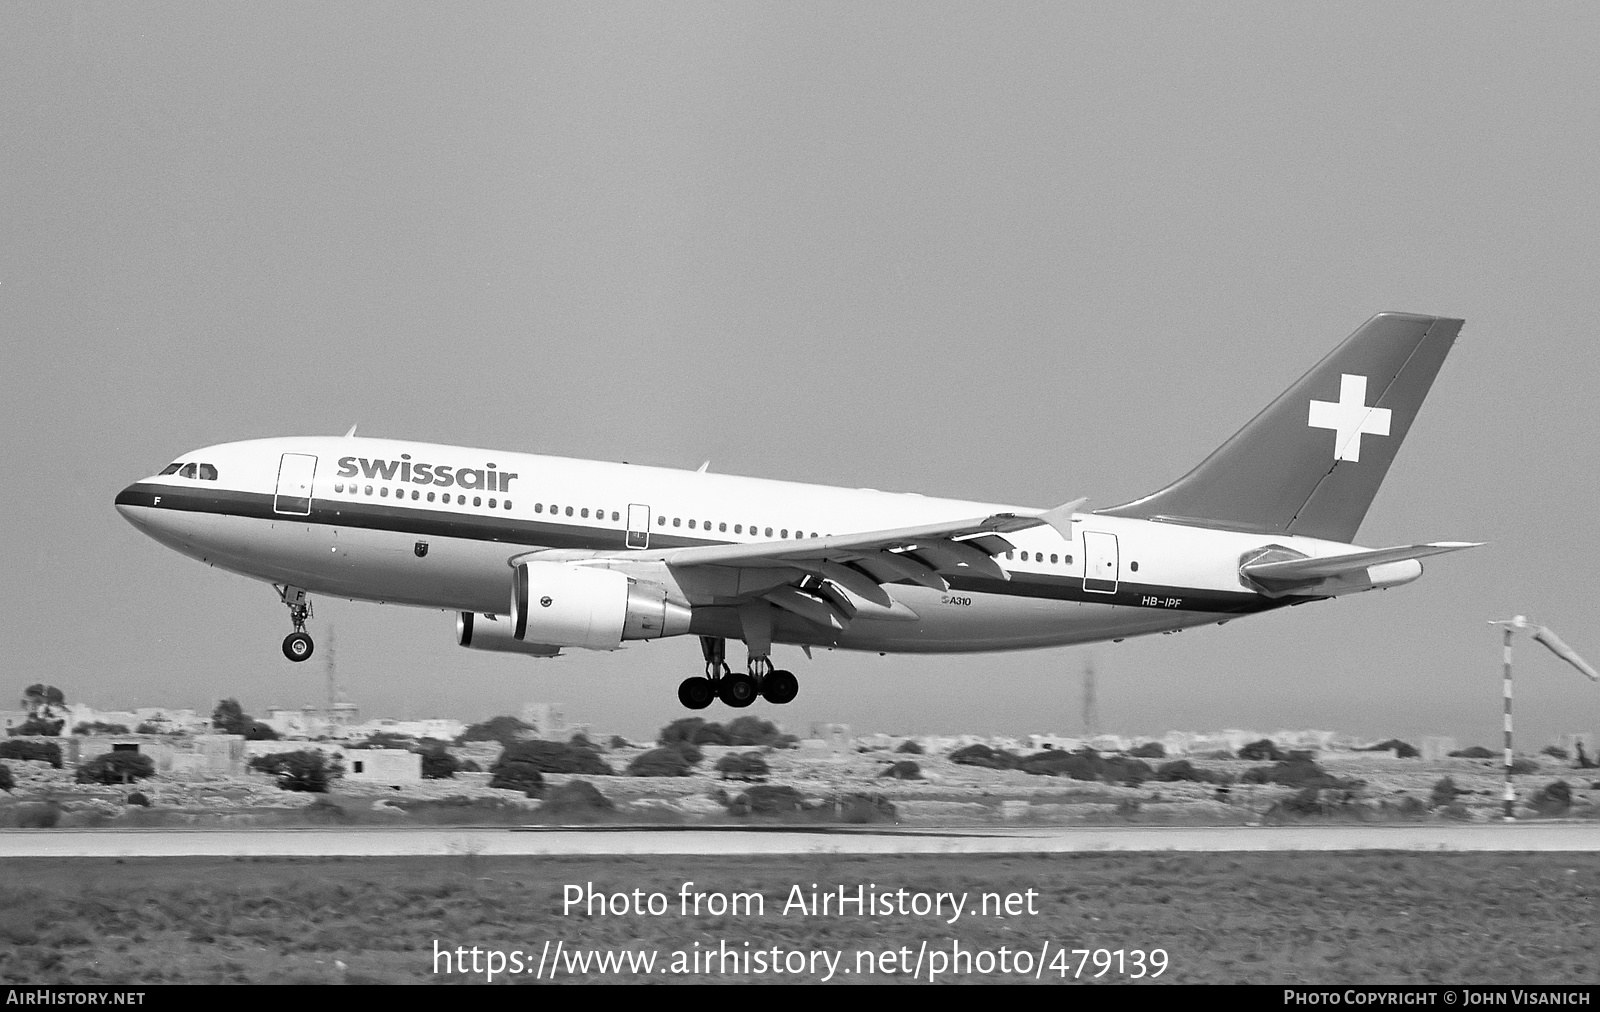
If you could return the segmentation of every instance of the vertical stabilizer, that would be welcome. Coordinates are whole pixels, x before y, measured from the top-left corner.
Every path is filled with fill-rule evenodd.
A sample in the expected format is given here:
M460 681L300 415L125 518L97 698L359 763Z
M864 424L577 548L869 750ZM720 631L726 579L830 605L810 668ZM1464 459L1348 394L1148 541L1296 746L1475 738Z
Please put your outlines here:
M1142 499L1095 512L1116 516L1166 520L1266 533L1284 533L1351 543L1463 322L1459 319L1385 312L1373 317L1193 470L1170 485Z

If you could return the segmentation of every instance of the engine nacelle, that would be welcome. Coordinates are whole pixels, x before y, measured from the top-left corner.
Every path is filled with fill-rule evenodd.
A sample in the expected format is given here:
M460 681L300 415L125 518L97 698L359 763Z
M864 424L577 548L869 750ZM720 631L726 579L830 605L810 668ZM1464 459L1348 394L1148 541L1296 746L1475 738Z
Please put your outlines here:
M636 581L614 570L562 563L528 562L515 567L510 619L513 638L518 641L602 650L616 649L623 640L648 640L689 632L690 609L668 600L665 587Z
M500 652L510 652L533 656L553 657L560 655L560 647L548 644L520 641L513 637L513 626L510 618L505 616L491 616L462 611L458 616L456 624L458 645L473 649Z

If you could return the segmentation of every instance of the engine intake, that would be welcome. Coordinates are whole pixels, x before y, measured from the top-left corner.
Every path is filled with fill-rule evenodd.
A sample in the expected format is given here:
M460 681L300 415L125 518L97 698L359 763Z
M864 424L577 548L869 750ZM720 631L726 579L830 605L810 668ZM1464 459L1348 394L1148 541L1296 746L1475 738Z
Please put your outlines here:
M558 563L530 562L516 566L510 614L511 636L517 641L601 650L616 649L623 640L648 640L689 632L690 609L668 600L665 587L636 581L614 570Z

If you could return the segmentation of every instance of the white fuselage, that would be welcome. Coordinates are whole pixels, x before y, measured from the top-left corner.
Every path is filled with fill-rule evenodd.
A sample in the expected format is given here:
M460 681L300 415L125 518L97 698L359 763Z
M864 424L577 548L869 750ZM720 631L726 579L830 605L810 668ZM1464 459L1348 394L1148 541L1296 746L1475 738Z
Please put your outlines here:
M1005 512L1036 516L1037 509L567 458L368 438L292 437L223 444L185 454L179 461L211 466L144 478L117 496L119 510L152 538L212 566L322 595L493 615L506 613L512 585L511 558L543 549L612 553L690 546L776 541L906 527ZM847 629L825 629L785 613L773 631L776 641L884 651L941 652L1008 650L1118 638L1221 621L1328 593L1271 599L1242 582L1238 571L1242 556L1272 544L1312 557L1350 553L1353 546L1293 536L1272 536L1082 513L1073 515L1070 538L1049 524L1005 535L1015 548L995 558L1007 577L951 575L944 592L906 582L887 585L894 608L862 611ZM671 597L696 611L694 633L738 637L737 621L717 608L727 589L697 573L672 575Z

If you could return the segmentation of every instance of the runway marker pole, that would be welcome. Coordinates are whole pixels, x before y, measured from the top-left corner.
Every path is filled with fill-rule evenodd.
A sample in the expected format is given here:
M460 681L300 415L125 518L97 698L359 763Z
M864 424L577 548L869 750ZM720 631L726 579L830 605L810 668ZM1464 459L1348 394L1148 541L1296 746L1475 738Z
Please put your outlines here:
M1491 620L1489 624L1503 626L1503 681L1504 737L1503 820L1514 821L1515 794L1512 784L1514 757L1512 727L1512 638L1515 631L1533 629L1532 637L1560 658L1573 666L1592 681L1600 681L1600 674L1547 627L1534 625L1526 616L1518 615L1509 620Z

